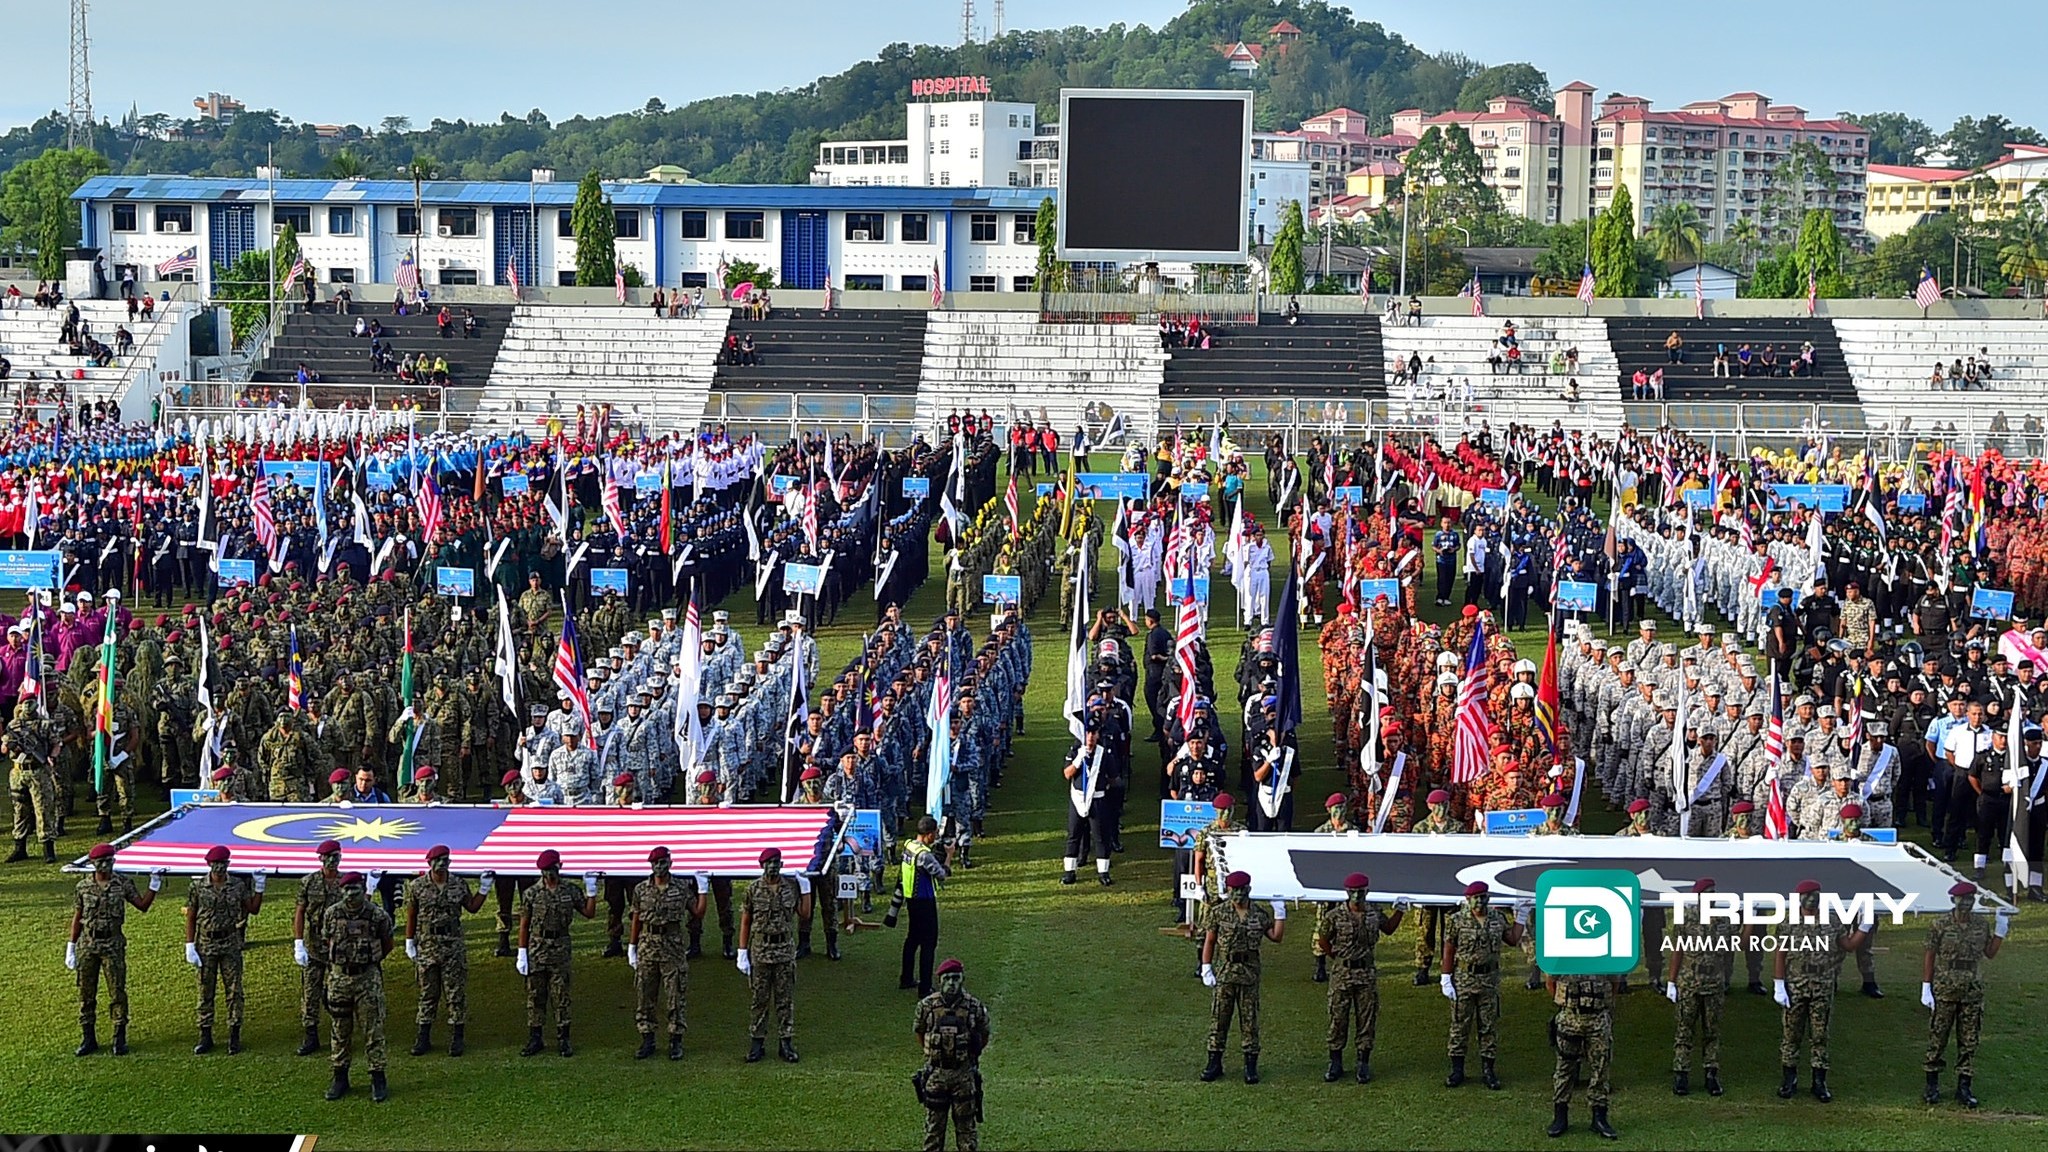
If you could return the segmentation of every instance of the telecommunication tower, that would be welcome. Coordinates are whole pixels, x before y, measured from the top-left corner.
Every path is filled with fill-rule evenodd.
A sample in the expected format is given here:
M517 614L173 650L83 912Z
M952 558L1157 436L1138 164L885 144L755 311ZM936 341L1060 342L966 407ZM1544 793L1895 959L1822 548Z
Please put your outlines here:
M67 110L67 148L94 148L94 116L91 103L87 29L87 0L70 0L70 88Z

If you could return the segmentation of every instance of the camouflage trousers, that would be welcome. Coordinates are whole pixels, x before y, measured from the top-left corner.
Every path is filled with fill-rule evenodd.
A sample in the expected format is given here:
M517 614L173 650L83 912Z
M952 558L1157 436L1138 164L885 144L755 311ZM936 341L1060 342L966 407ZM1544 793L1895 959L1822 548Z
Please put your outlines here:
M76 976L79 996L80 1019L83 1026L89 1028L96 1024L100 982L104 979L107 992L110 1022L117 1029L128 1025L129 1009L126 986L125 948L108 953L81 951L77 958Z
M1360 971L1344 970L1332 973L1328 991L1329 1029L1326 1050L1337 1053L1346 1047L1348 1034L1355 1033L1358 1057L1362 1061L1368 1058L1374 1046L1379 1003L1375 971L1368 969Z
M300 1010L302 1028L309 1029L317 1027L325 1004L325 989L329 963L316 959L311 959L301 970Z
M1980 1040L1983 1011L1983 1000L1960 1001L1937 998L1930 1022L1930 1029L1923 1070L1929 1073L1939 1073L1944 1067L1944 1056L1950 1032L1954 1032L1957 1054L1954 1067L1958 1075L1974 1076L1974 1056ZM83 963L81 959L81 978L83 974Z
M9 789L12 801L12 834L16 840L44 839L53 840L56 835L57 796L49 784L50 776L17 760L10 773Z
M227 1022L230 1027L239 1027L243 1021L244 998L243 975L243 957L240 951L218 956L202 956L198 970L199 992L197 1008L197 1026L202 1029L212 1029L215 1024L215 1001L217 988L224 990L227 1002Z
M1237 1019L1241 1053L1255 1057L1260 1051L1260 986L1258 982L1244 983L1219 982L1212 991L1212 1018L1207 1040L1207 1051L1220 1053L1224 1048L1230 1029L1233 1013Z
M955 1134L955 1147L961 1152L974 1152L978 1147L978 1108L974 1093L972 1069L937 1069L928 1066L925 1093L925 1119L922 1146L925 1152L943 1152L949 1119Z
M1800 1042L1804 1039L1809 1045L1811 1069L1825 1071L1829 1067L1828 1034L1834 996L1832 983L1822 992L1817 994L1794 991L1790 995L1791 1006L1784 1010L1780 1047L1780 1067L1797 1067Z
M750 1017L750 1038L760 1040L766 1038L771 1007L776 1020L778 1038L794 1039L794 995L796 968L794 961L777 963L753 960L748 978L752 994Z
M132 820L134 813L134 800L133 757L118 767L108 768L100 788L95 793L95 816Z
M731 935L735 929L733 910L733 881L726 877L714 877L711 882L709 903L715 907L720 930L723 935ZM695 916L690 920L690 932L693 940L701 937L705 917Z
M1448 1040L1448 1055L1456 1057L1467 1055L1468 1037L1475 1032L1480 1056L1485 1059L1496 1058L1498 1046L1498 1027L1500 1011L1500 992L1497 977L1457 976L1454 985L1456 996L1452 1004Z
M325 1001L333 1019L331 1051L332 1065L339 1070L349 1067L353 1058L356 1026L360 1021L369 1068L375 1073L385 1070L387 1053L385 1026L386 1006L381 965L365 964L360 972L351 974L341 965L330 965Z
M531 966L525 980L527 1025L531 1030L544 1027L551 1009L557 1029L566 1028L570 1022L571 992L571 969L566 959L561 965L547 968Z
M1553 1077L1553 1105L1569 1104L1574 1084L1583 1065L1586 1069L1588 1082L1586 1097L1589 1105L1598 1108L1608 1105L1612 1048L1612 1023L1610 1015L1591 1017L1569 1013L1559 1013L1555 1019L1556 1062Z
M496 907L494 926L497 932L508 934L517 929L518 917L514 909L515 898L522 895L536 880L531 877L499 878L494 884Z
M637 1030L643 1035L652 1035L659 1020L665 1020L667 1033L679 1038L686 1030L688 962L680 958L671 961L655 960L642 951L634 976L636 1003L634 1019Z
M1417 909L1420 914L1415 951L1415 966L1420 970L1434 971L1440 957L1439 938L1445 919L1445 910L1437 907Z
M1700 1042L1703 1065L1707 1070L1716 1070L1719 1066L1721 1027L1726 1004L1726 994L1717 978L1703 989L1689 991L1681 989L1676 1007L1673 1066L1674 1072L1689 1072L1692 1064L1692 1050L1696 1032Z
M1874 942L1879 928L1874 922L1871 929L1863 935L1863 940L1854 952L1856 966L1863 982L1868 983L1876 983L1874 960Z
M420 959L415 964L419 988L419 998L414 1023L423 1026L433 1023L438 1008L445 998L448 1024L461 1027L467 1023L467 957L461 940L451 940L447 944L422 949Z

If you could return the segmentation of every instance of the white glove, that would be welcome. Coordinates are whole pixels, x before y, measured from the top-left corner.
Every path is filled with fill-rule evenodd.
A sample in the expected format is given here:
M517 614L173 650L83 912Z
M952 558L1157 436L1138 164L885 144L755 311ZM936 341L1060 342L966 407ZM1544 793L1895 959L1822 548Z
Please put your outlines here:
M1269 902L1274 918L1276 922L1284 922L1286 918L1287 914L1286 906L1283 900L1274 900Z
M296 965L305 968L309 963L309 954L303 938L295 938L293 942L293 958Z
M2010 923L2010 913L2002 910L1995 913L1993 935L1998 938L2003 939L2008 935Z
M751 966L750 949L742 948L737 951L736 967L745 975L751 975Z
M1400 897L1395 900L1394 905L1397 911L1401 911L1405 912L1411 905L1410 899L1406 897Z
M585 872L582 877L584 890L587 897L595 897L597 893L598 881L597 873L592 872Z
M709 893L711 888L711 875L707 872L700 871L695 873L693 879L700 894Z
M1450 973L1443 973L1440 979L1441 989L1445 998L1455 1001L1456 999L1453 977Z
M1857 926L1857 931L1862 934L1868 935L1874 931L1874 921L1870 920L1866 920Z
M1921 1002L1924 1007L1931 1011L1935 1010L1936 1004L1930 981L1922 983L1921 990Z
M1783 979L1775 979L1773 987L1773 997L1776 1003L1782 1008L1790 1009L1790 1000L1786 984Z
M404 940L406 956L410 959L417 960L419 955L417 943L414 938L409 937Z
M802 874L798 874L795 879L800 895L809 895L811 892L811 879L806 875Z
M148 886L149 890L153 892L161 890L164 880L164 872L160 869L151 872L149 877Z
M1666 988L1666 996L1669 1001L1676 1004L1679 998L1675 982L1667 981Z
M1533 902L1524 900L1516 903L1514 911L1515 923L1526 926L1530 923L1533 909Z
M1212 964L1204 963L1201 967L1200 977L1205 987L1216 987L1217 981Z
M523 977L529 975L529 961L527 948L522 947L518 949L515 964L516 971Z
M258 872L253 875L252 882L252 886L255 893L260 895L265 892L267 884L267 874Z
M76 970L77 964L77 953L75 941L67 941L65 953L64 963L67 970Z
M492 891L495 881L495 871L485 871L479 875L479 894L488 894Z
M638 965L638 954L637 945L628 944L626 952L629 968L637 969Z
M370 871L365 875L366 891L374 893L379 890L383 876L381 871Z
M185 959L188 964L195 967L201 967L201 959L194 942L187 941L185 945Z

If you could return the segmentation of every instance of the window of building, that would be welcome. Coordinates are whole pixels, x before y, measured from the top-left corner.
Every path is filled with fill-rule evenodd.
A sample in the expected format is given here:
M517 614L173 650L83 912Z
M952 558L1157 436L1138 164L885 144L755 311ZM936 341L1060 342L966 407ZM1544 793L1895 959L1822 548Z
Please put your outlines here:
M928 275L919 275L905 275L900 278L900 289L905 292L929 292L930 282Z
M615 237L622 240L636 240L640 238L640 212L636 209L614 209Z
M114 203L112 207L112 229L116 232L138 232L138 206L133 203Z
M908 164L909 147L906 143L902 145L891 145L887 151L888 162L892 164Z
M998 277L991 275L975 275L970 277L969 291L976 293L992 293L998 290Z
M1036 215L1032 213L1018 213L1013 216L1014 243L1021 245L1031 245L1037 243L1036 230Z
M1522 151L1520 147L1516 146L1511 146L1506 149L1506 155L1509 157L1519 157Z
M1015 114L1008 115L1008 126L1013 129L1019 127L1019 117Z
M355 222L354 209L350 207L329 207L327 214L327 229L329 234L335 236L346 236L355 234Z
M882 275L869 274L855 275L850 274L845 277L845 286L848 291L883 291L885 279Z
M1601 179L1611 179L1613 174L1612 168L1608 167L1601 167L1596 170L1596 178Z
M1601 128L1598 133L1598 139L1602 141L1612 141L1614 138L1614 129L1610 128Z
M1007 182L1009 186L1014 187L1020 186L1020 174L1013 169L1006 174L1008 178Z
M459 269L449 268L440 270L438 280L441 285L452 286L473 286L478 284L478 272L473 269Z
M997 225L997 216L992 213L978 213L970 215L970 240L975 243L994 243L998 242Z
M1503 170L1502 174L1502 178L1506 180L1519 180L1521 175L1521 169L1518 167L1508 167Z
M1519 127L1512 127L1506 130L1505 138L1509 140L1520 140L1523 136L1523 129Z
M572 211L568 209L562 209L557 211L556 228L556 237L561 238L568 238L573 239L574 233Z
M846 240L861 242L880 242L886 240L884 217L883 213L857 212L848 212L845 217L844 236Z
M762 211L726 211L724 215L724 235L727 240L761 240L765 238L765 217Z
M437 234L461 237L474 237L477 233L477 214L474 208L442 208L437 211Z
M903 213L900 219L900 240L906 243L928 243L929 217L924 213Z
M979 146L971 146L968 150L968 157L970 160L975 159L979 159Z
M680 287L688 289L709 288L708 274L704 272L685 272L680 274L679 281Z
M576 274L574 269L557 271L557 281L559 287L576 287Z
M708 237L707 212L700 210L687 210L680 213L680 238L685 239L704 239Z
M968 114L967 127L978 127L980 124L980 113L976 112L972 112Z
M1012 291L1018 293L1031 293L1036 291L1036 277L1032 275L1020 275L1013 277Z
M1546 179L1552 182L1556 182L1560 179L1561 169L1557 167L1551 167L1546 170Z
M191 205L158 204L154 208L155 231L160 232L177 232L188 233L193 230L192 221L193 213Z
M356 282L356 270L352 267L337 267L329 269L328 276L329 283L344 284L352 284Z
M409 206L396 208L395 233L402 236L415 236L419 234L419 215L417 210Z
M1030 114L1024 114L1021 118L1021 127L1029 129L1032 125L1032 118Z
M938 148L938 153L942 155L950 154L950 139L942 139L937 142Z
M275 230L288 225L294 230L295 234L303 236L312 233L312 208L306 205L278 205L273 208L273 225Z

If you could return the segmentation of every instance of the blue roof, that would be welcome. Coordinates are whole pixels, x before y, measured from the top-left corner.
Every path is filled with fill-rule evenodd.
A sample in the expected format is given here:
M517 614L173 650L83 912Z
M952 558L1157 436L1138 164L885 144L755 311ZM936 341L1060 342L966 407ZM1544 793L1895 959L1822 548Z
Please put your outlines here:
M626 207L858 210L1034 209L1042 199L1058 197L1053 188L961 187L831 187L771 184L680 184L607 182L604 189L616 205ZM414 185L408 180L358 180L279 179L273 183L251 178L205 178L170 175L109 175L87 179L71 198L86 201L216 202L263 201L273 195L279 203L366 203L408 205L414 202ZM428 181L419 188L421 202L441 205L540 205L562 207L573 205L578 187L574 182L531 184L526 182Z

